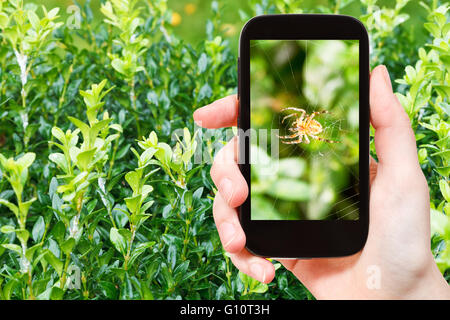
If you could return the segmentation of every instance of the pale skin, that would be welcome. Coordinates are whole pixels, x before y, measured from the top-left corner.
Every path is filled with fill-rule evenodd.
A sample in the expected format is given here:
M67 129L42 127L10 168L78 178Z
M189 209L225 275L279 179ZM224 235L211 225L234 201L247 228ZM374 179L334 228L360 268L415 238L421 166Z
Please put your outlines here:
M430 203L427 182L419 166L414 135L408 116L393 93L387 69L383 66L378 66L370 74L370 102L371 124L375 130L375 144L378 162L371 158L370 171L370 223L368 239L364 248L356 254L348 257L287 260L278 260L297 277L317 299L450 299L450 288L435 264L430 248ZM240 225L236 209L244 202L248 195L248 187L237 165L237 141L234 137L217 155L211 170L211 176L219 191L214 199L213 214L220 238L225 250L230 253L231 259L239 270L264 283L270 283L275 275L274 265L269 261L251 254L245 249L246 237ZM238 114L238 107L236 96L229 96L216 101L209 105L199 109L194 114L194 119L197 124L207 128L215 128L235 126ZM374 275L374 269L380 276L379 286L368 285L369 276Z

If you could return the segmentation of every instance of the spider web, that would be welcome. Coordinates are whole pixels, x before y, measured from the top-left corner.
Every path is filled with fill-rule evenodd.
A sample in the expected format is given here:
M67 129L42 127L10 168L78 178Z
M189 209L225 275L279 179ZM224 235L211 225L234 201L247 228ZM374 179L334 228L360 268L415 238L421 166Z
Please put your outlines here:
M284 154L282 158L296 157L300 157L306 160L308 164L308 170L311 170L312 164L317 161L324 163L332 161L336 161L340 162L342 168L347 171L353 183L340 190L334 190L335 198L329 205L325 215L318 219L323 220L333 217L338 220L341 219L346 219L359 210L359 174L342 161L342 157L339 153L339 145L333 143L319 142L309 137L312 144L322 143L326 143L326 148L319 148L316 150L311 150L304 147L304 143L287 145L279 141L280 154ZM340 112L335 112L331 111L331 114L324 114L316 115L314 119L322 125L323 130L318 136L322 138L341 142L349 132L349 126L346 118L341 118L336 115L346 115L347 113L342 105L337 104L334 108L338 108ZM280 83L286 92L295 90L299 98L305 95L299 86L300 79L296 79L292 61L294 55L288 52L287 59L294 88L288 88L288 84L284 80L274 63L274 59L258 41L252 41L251 47L258 46L264 54L265 58L269 63L268 72L272 72ZM280 135L291 135L293 132L286 130L290 127L297 116L293 116L285 120L285 123L281 123L281 119L292 112L287 113L283 113L278 117L272 117L271 128L285 128L280 131ZM318 105L318 101L311 101L307 99L308 103L300 106L297 100L284 107L294 107L304 109L307 116L316 111L327 110ZM304 76L308 73L308 67L309 55L308 46L317 45L313 40L303 40L305 46ZM272 204L272 208L276 208L279 198L275 196ZM290 216L292 212L286 212L282 215ZM289 140L299 139L298 137ZM296 205L294 210L298 210ZM286 42L280 42L281 45Z

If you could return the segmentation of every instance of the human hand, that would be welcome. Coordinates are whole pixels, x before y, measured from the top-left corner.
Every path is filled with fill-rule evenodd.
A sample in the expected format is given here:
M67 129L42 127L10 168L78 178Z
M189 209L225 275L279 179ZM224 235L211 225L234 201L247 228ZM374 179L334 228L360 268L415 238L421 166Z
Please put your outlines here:
M375 130L375 145L379 163L371 158L370 169L370 218L368 239L362 251L349 257L287 260L282 259L278 260L299 279L317 299L344 299L348 298L363 299L450 299L450 288L436 266L430 248L430 208L427 182L419 166L414 135L408 116L393 93L388 73L384 66L378 66L372 71L370 79L370 101L371 123ZM237 165L237 139L233 138L218 154L211 169L211 176L219 190L214 201L213 214L223 246L230 253L232 261L239 270L262 282L268 283L274 278L275 272L273 264L264 258L252 255L245 248L245 235L240 225L236 209L244 202L248 195L248 187ZM197 110L194 114L194 120L198 125L208 128L217 128L237 125L238 104L235 96L229 96ZM373 271L379 276L379 286L372 287L367 283Z

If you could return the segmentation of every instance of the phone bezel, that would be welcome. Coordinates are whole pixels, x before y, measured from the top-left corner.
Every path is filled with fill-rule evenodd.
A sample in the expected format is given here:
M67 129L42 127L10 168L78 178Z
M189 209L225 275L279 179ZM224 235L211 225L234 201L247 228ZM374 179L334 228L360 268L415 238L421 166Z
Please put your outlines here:
M251 220L251 194L239 208L239 215L241 224L246 235L246 248L253 254L266 257L293 258L333 257L351 255L361 250L366 242L369 223L369 70L369 41L367 31L361 22L353 17L340 15L304 14L281 14L279 15L263 15L254 17L246 23L241 32L239 45L238 74L238 93L239 109L238 126L239 146L239 167L250 188L249 142L242 133L250 128L250 40L301 40L342 39L359 40L359 143L360 212L359 220L352 221L342 220L301 220L297 221L263 220Z

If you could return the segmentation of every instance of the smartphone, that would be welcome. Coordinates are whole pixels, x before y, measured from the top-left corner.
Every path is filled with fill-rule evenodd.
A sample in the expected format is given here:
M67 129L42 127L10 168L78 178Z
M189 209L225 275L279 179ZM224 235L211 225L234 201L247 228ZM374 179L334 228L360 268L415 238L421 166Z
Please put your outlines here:
M238 93L239 109L238 126L239 148L239 167L249 186L249 196L239 209L240 220L246 236L246 248L254 255L277 258L303 258L344 256L354 254L363 248L368 234L369 216L369 44L368 35L362 23L353 17L338 15L300 14L259 15L248 21L241 31L239 48Z

